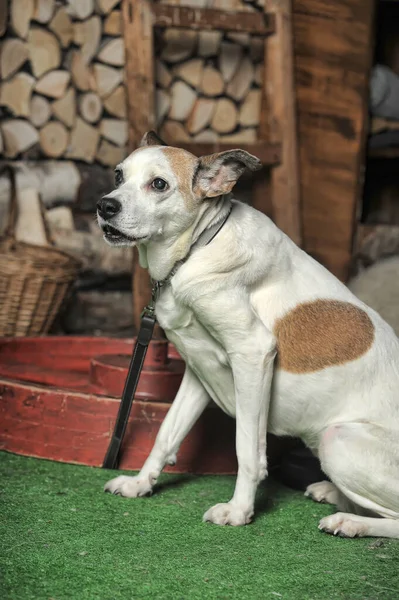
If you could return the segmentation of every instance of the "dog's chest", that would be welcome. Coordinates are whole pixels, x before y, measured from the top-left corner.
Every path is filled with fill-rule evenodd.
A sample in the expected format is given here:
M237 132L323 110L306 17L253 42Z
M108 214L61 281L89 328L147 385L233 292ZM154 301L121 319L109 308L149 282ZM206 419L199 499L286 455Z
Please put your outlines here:
M192 328L193 324L195 327L196 321L193 311L182 303L177 300L173 292L172 288L169 286L162 289L160 296L156 303L156 314L158 322L164 331L171 331L184 330L187 328Z
M197 318L192 310L178 301L169 287L162 291L161 296L156 305L156 313L159 324L165 332L168 338L175 346L182 357L197 376L211 397L224 411L233 416L235 415L235 402L233 378L230 365L226 351L212 336Z

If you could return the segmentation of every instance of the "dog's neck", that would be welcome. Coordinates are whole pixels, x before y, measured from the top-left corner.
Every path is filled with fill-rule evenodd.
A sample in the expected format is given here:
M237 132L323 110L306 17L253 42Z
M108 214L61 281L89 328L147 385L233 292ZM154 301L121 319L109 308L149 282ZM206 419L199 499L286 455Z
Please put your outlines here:
M145 268L147 268L152 279L159 281L165 280L170 274L176 263L186 258L191 249L203 232L225 219L231 209L231 195L224 195L202 203L200 210L193 224L182 234L171 239L155 241L152 241L147 244L142 244L138 246L140 265Z

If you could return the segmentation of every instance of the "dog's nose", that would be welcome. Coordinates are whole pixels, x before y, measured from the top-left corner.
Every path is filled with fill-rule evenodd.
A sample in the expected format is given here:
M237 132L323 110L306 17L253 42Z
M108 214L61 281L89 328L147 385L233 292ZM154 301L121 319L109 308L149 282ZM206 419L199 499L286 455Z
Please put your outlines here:
M122 207L120 202L114 198L110 198L106 196L97 202L97 209L99 214L103 219L107 220L119 213Z

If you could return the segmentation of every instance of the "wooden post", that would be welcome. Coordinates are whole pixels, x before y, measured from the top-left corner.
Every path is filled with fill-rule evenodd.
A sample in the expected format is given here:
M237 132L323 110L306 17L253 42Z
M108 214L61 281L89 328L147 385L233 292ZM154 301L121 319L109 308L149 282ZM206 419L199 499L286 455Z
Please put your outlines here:
M126 60L126 83L128 90L128 98L129 147L131 151L137 148L144 133L149 130L155 128L153 39L153 27L151 5L149 0L123 0L122 7ZM133 268L133 303L134 323L135 327L139 328L141 311L150 299L151 289L148 273L139 266L137 253L136 251Z
M137 148L143 135L146 131L155 127L154 93L153 28L151 6L150 0L124 0L122 5L126 59L126 71L129 75L126 82L129 98L128 114L129 126L129 144L131 150Z
M296 244L301 245L299 165L295 100L291 11L291 0L266 0L265 9L275 15L276 34L265 38L264 65L261 112L259 130L259 136L261 140L267 139L270 143L282 142L282 155L280 165L273 167L270 174L270 187L266 176L260 177L254 186L254 194L253 205L259 210L266 212L263 208L269 205L267 197L270 193L274 221Z

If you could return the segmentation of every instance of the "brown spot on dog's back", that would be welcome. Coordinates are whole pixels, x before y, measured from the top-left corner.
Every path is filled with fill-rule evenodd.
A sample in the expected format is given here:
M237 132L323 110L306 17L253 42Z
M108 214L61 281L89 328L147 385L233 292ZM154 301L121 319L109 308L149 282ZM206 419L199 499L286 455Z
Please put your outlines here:
M188 209L192 209L194 205L194 194L192 188L193 176L195 171L197 160L195 156L188 152L182 149L167 146L161 148L167 159L178 181L179 188L184 198Z
M307 373L342 364L356 359L364 355L371 346L374 339L374 326L366 312L360 308L350 303L336 300L321 300L300 304L276 322L274 329L278 346L278 367L292 373Z

